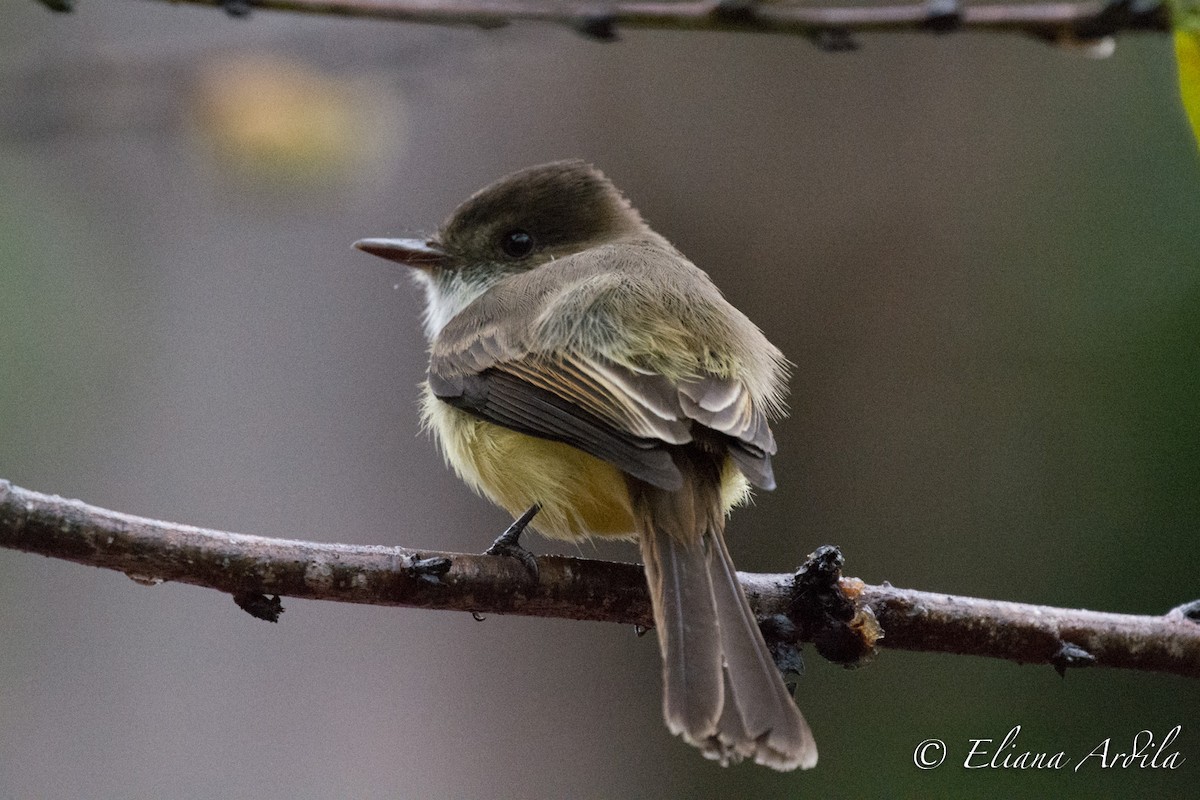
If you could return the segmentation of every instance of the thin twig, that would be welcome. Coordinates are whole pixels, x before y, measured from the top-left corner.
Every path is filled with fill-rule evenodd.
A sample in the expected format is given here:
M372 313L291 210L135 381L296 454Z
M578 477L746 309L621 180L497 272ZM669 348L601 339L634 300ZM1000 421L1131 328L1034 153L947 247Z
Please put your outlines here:
M1105 2L964 5L955 0L932 0L922 3L871 6L819 7L796 2L755 2L751 0L679 0L675 2L592 2L508 0L425 0L419 3L402 0L168 0L221 7L234 16L244 16L256 9L363 18L450 26L501 27L522 20L566 25L594 39L613 40L618 29L664 29L776 33L808 37L830 50L854 49L847 34L870 32L947 32L963 30L1022 33L1048 41L1068 43L1092 41L1127 31L1170 31L1169 9L1163 0L1112 0ZM68 0L40 0L54 5Z
M649 626L652 620L640 565L551 556L540 558L537 582L514 558L419 551L398 547L360 546L284 540L215 531L135 517L27 490L0 480L0 546L124 572L139 583L181 582L231 593L244 606L259 595L279 595L320 600L603 621ZM1137 616L1048 607L929 593L844 579L834 586L863 614L876 617L884 630L882 644L893 648L977 655L1059 667L1101 665L1200 677L1200 627L1194 607L1182 607L1162 616ZM797 596L800 574L740 574L744 586L760 618L783 614L798 625L803 639L817 639L819 651L823 634L801 619L811 612Z

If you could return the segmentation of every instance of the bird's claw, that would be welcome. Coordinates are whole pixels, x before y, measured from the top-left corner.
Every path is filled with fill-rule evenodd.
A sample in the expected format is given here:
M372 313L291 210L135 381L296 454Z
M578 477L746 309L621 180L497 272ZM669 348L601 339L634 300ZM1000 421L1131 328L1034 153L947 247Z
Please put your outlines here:
M510 557L519 560L536 582L539 576L539 569L536 558L532 552L520 545L519 540L521 534L540 509L540 505L534 505L510 525L493 543L485 552L486 555Z

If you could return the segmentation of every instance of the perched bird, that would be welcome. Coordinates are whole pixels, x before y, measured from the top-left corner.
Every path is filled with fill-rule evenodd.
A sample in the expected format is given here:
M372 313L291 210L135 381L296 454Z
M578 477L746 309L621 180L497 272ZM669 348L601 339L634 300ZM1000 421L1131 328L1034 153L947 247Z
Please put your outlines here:
M663 711L669 729L723 764L747 758L780 770L814 766L817 748L770 655L737 577L723 538L726 515L755 487L775 488L770 456L777 450L768 419L781 413L786 361L751 321L725 300L708 276L653 230L601 171L579 160L535 166L504 177L466 200L430 239L362 239L358 249L412 267L428 293L424 325L431 344L428 379L423 388L423 416L459 477L519 519L492 551L522 554L516 539L525 523L549 537L576 542L591 536L639 539L663 661Z

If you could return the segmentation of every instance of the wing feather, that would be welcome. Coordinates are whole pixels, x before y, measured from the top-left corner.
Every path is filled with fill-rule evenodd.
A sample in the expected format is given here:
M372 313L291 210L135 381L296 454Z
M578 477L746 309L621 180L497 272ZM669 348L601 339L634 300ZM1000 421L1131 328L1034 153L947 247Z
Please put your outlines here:
M666 488L678 481L678 470L664 468L662 459L645 459L648 451L658 450L669 465L668 447L690 443L698 437L713 441L701 428L720 434L736 464L755 486L774 486L770 457L776 450L766 411L775 402L772 396L756 399L755 390L742 377L717 375L698 366L670 376L671 369L650 369L645 366L665 359L654 339L613 319L611 294L637 279L594 259L564 258L512 279L477 298L469 313L460 313L444 326L431 351L429 382L435 397L494 422L526 433L572 444L637 476ZM569 318L584 318L604 334L592 337L568 336L549 353L537 348L544 337L533 333L550 318L545 311L554 293L553 306L573 309ZM692 314L701 305L682 298L676 305ZM596 350L584 352L577 346L580 341L597 341ZM644 289L629 297L636 302L650 302ZM559 282L535 273L558 269ZM778 353L762 338L768 360ZM518 313L542 305L542 315Z

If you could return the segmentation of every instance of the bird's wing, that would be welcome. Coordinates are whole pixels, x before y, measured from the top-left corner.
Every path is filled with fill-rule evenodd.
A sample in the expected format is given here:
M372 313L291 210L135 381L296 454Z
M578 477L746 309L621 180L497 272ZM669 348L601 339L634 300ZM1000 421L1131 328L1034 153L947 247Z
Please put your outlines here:
M432 349L429 378L431 390L437 398L494 423L535 436L565 442L609 462L633 476L664 489L679 489L681 477L665 446L686 444L703 435L697 427L718 433L732 457L751 482L763 488L774 488L770 459L776 444L766 418L743 381L705 373L671 377L637 363L655 363L655 354L637 352L646 340L619 341L623 325L611 324L612 336L587 337L589 351L578 345L581 338L568 336L545 352L533 343L547 337L535 336L537 288L499 286L478 299L472 313L460 314L444 327ZM561 301L586 306L590 299L600 298L596 281L584 279L562 290L563 281L554 282ZM605 312L579 315L593 320ZM596 346L596 337L608 344Z

